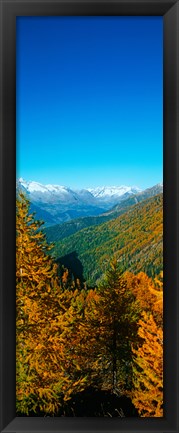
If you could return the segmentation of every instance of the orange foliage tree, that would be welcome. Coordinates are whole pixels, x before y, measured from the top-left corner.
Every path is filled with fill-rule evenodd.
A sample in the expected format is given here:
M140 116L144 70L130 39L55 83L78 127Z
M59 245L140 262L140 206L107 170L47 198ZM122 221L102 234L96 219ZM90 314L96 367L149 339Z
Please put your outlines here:
M152 417L150 416L161 417L163 414L163 332L163 278L162 274L153 280L141 271L137 276L130 273L125 274L129 285L136 297L143 311L140 319L138 323L139 327L138 331L138 335L140 339L137 344L133 345L132 351L133 353L133 374L132 378L133 384L133 389L131 394L133 403L139 412L140 416L145 417Z
M147 276L143 271L135 275L129 272L125 272L125 277L127 281L128 286L132 291L139 303L141 308L141 310L151 312L155 320L158 325L162 326L163 322L163 289L162 272L158 277L153 280Z
M152 315L145 312L143 312L141 321L139 319L139 328L138 333L143 341L142 345L136 349L133 348L133 352L134 356L133 361L133 386L132 399L133 403L138 410L141 417L163 417L163 333L162 328L158 327Z
M27 413L39 411L52 414L58 410L60 399L68 399L73 392L83 389L85 380L83 372L77 368L76 362L68 356L68 346L65 339L73 332L73 321L69 307L71 299L68 292L63 293L58 283L57 268L49 254L49 247L41 230L41 223L35 220L34 215L29 215L29 202L21 193L17 200L16 211L16 315L16 359L17 363L16 370L16 389L17 413Z

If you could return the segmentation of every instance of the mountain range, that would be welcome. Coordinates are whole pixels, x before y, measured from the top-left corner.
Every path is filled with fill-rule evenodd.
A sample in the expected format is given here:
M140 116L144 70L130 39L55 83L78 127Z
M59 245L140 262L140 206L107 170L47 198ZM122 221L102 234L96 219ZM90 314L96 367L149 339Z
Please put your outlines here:
M48 242L56 242L61 240L81 230L90 226L97 226L104 222L114 219L127 212L130 207L147 199L163 192L163 185L164 184L160 183L156 185L143 191L136 194L131 195L127 198L124 199L114 206L108 211L96 216L92 216L77 218L70 221L48 227L45 230Z
M45 223L43 229L46 233L47 241L54 244L52 252L57 263L66 267L72 272L75 277L93 287L98 283L106 270L112 257L116 256L117 260L121 263L122 268L136 273L140 271L146 272L149 276L158 275L163 268L163 184L160 183L143 191L136 187L120 186L91 188L75 191L68 187L57 185L43 185L36 182L28 182L21 179L17 182L17 191L22 191L30 200L31 211L36 211L35 219L42 219Z
M31 211L36 212L36 217L45 221L45 226L50 226L58 223L62 223L80 217L84 217L100 215L110 209L117 204L141 191L138 187L132 186L119 186L90 188L78 190L73 190L69 187L58 185L44 185L35 181L28 182L21 178L17 182L17 190L24 192L29 199L31 204Z

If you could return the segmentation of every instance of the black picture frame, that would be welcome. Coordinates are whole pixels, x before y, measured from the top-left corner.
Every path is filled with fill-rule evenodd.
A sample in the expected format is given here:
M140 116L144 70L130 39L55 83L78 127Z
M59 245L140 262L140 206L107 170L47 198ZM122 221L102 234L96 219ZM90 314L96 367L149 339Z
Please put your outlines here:
M1 30L0 43L1 86L0 111L0 165L0 241L0 286L1 290L0 307L1 344L0 357L0 429L3 433L18 432L48 432L57 431L62 433L83 432L87 433L120 431L125 432L159 432L175 433L179 432L178 413L178 364L178 317L179 313L178 302L178 255L179 239L178 235L179 175L178 165L179 157L179 0L173 0L77 0L70 1L50 0L21 1L11 0L0 0L0 26ZM42 16L55 15L135 15L163 16L164 28L164 182L164 418L62 418L16 417L15 406L15 237L16 153L16 78L15 74L16 56L16 16L35 16Z

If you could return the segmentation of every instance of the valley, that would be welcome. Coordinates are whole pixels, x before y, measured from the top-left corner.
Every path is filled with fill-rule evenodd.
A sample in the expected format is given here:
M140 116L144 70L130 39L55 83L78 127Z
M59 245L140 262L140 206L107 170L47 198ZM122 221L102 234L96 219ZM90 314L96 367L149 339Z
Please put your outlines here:
M67 268L74 276L92 287L99 283L107 269L112 258L116 258L122 270L128 270L136 273L144 270L150 277L159 274L163 267L163 183L158 184L143 191L136 187L104 187L94 189L75 191L68 187L49 185L44 186L36 182L27 182L21 179L17 183L17 191L22 191L30 201L30 210L35 213L35 218L44 221L43 230L49 244L53 243L52 254L59 265Z
M31 204L31 210L36 212L37 219L42 219L44 222L46 227L60 223L60 224L80 217L97 216L109 210L114 206L127 198L140 192L140 188L125 186L104 187L92 189L91 188L87 189L75 190L65 186L57 185L43 185L34 181L27 182L21 178L17 181L17 191L23 192L28 198Z
M153 187L146 190L123 199L121 202L114 206L109 210L100 215L77 218L62 224L51 225L51 226L46 228L45 231L47 238L49 242L56 242L62 240L62 239L71 235L81 230L86 227L99 225L104 222L114 219L123 214L132 206L146 199L154 196L163 192L163 184L158 184Z

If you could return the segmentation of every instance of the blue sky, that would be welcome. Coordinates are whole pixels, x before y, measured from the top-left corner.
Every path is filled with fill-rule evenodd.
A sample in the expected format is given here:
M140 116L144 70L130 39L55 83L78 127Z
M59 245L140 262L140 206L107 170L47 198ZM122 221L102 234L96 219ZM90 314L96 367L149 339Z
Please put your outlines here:
M108 185L136 185L144 189L162 181L163 169L163 26L162 17L18 17L16 25L16 57L17 71L16 100L16 114L17 178L22 177L26 180L35 180L45 184L58 184L78 188Z

